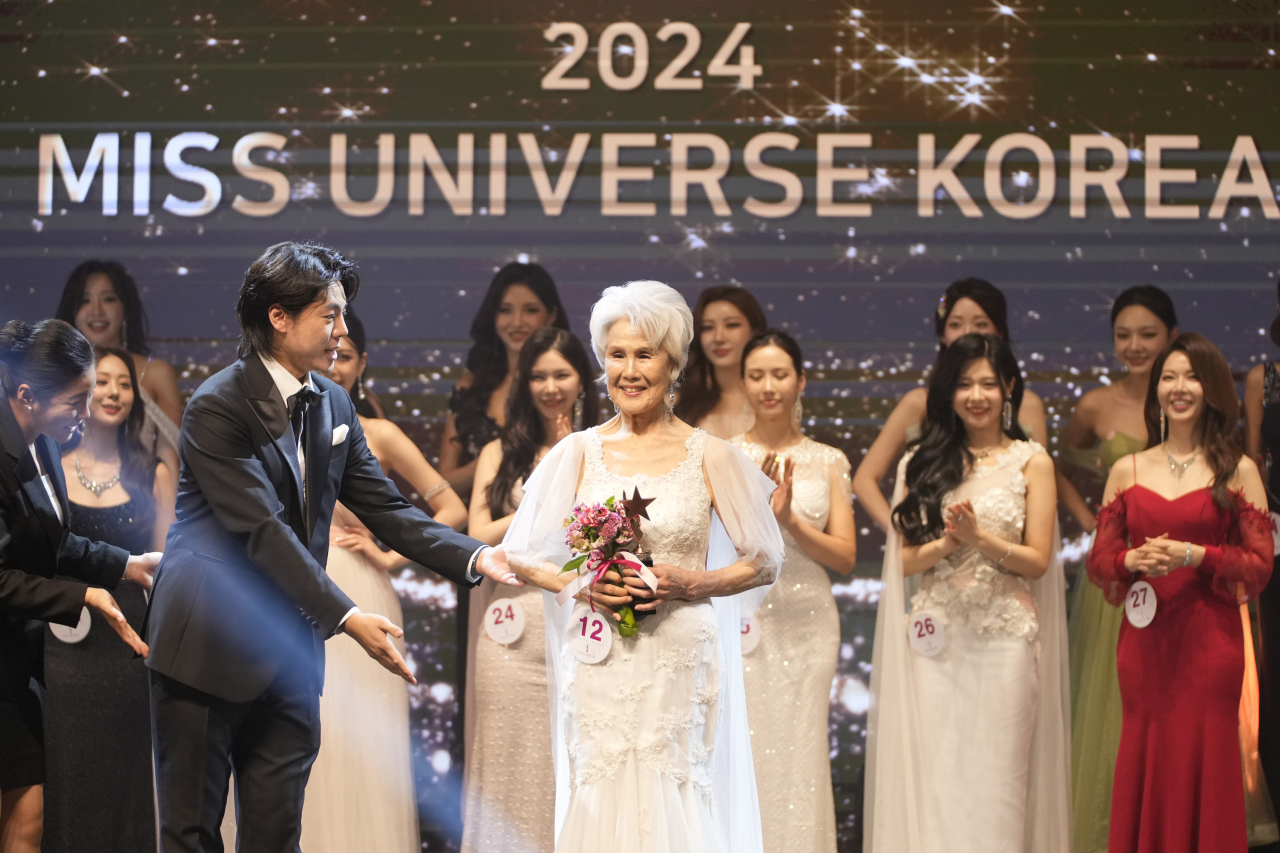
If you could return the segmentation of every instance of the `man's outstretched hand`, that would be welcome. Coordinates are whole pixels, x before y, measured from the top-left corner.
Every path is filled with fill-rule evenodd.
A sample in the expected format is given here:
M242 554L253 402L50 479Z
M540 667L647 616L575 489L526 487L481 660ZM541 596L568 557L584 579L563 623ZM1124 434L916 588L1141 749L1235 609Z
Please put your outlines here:
M343 625L342 630L358 642L370 656L389 671L399 676L409 683L417 685L416 679L392 641L403 636L403 630L381 615L361 612L356 612L349 617Z
M163 554L159 552L149 552L143 554L130 556L122 579L132 582L147 590L152 589L155 570Z
M478 573L493 580L497 583L514 586L523 586L524 582L508 567L505 552L501 546L484 549L478 558L475 568Z

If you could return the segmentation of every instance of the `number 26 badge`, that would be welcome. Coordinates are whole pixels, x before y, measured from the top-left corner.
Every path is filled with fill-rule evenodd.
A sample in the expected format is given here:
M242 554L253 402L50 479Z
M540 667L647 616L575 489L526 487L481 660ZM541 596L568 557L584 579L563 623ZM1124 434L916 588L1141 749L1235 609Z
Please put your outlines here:
M909 642L913 651L917 654L924 657L932 657L938 655L943 649L945 645L945 629L941 622L932 614L925 612L912 615L908 625Z

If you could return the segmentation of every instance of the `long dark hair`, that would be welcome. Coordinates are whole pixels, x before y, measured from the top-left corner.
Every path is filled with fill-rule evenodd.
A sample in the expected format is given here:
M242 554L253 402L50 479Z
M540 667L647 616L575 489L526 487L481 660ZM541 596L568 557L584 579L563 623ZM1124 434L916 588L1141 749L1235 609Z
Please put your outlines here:
M940 341L944 334L947 320L960 299L967 298L976 303L993 323L999 336L1006 342L1010 341L1006 300L1002 292L988 281L978 278L970 277L953 282L940 299L935 315L935 332ZM947 347L939 342L939 359Z
M55 317L75 326L76 316L81 306L89 277L95 274L105 275L124 308L123 344L127 351L146 356L152 352L146 342L149 334L149 321L135 281L123 264L115 261L87 260L78 265L71 273L64 287L56 312Z
M128 351L114 347L97 347L94 351L99 363L108 356L119 358L127 367L134 395L127 419L117 430L117 447L121 463L120 478L131 497L145 506L153 506L155 474L158 458L146 449L142 439L146 413L134 361ZM77 448L83 438L78 430L62 447L64 452Z
M1003 385L1013 386L1008 398L1012 406L1012 426L1003 432L1017 441L1027 438L1017 421L1025 385L1012 350L1002 337L971 332L956 340L943 352L930 380L923 430L919 439L909 446L915 451L906 467L907 495L892 512L894 524L908 544L919 545L937 538L944 532L942 500L945 494L958 486L975 460L969 449L967 431L955 409L955 394L966 365L974 359L987 359Z
M8 397L16 396L19 386L27 384L38 399L48 399L61 393L93 367L95 362L94 350L85 337L71 324L58 319L47 319L31 325L19 320L11 320L0 327L0 385Z
M274 331L269 314L271 308L277 304L292 317L297 317L335 282L339 283L348 302L355 300L361 281L355 270L355 264L333 249L317 245L282 241L267 248L248 269L241 287L235 313L241 328L240 356L245 357L253 353L269 355L273 352Z
M1269 328L1269 336L1273 343L1280 347L1280 310L1277 315L1273 320ZM1280 274L1277 274L1277 288L1278 300L1280 300Z
M565 358L578 374L583 394L583 427L594 426L598 421L598 397L593 386L593 371L582 343L569 331L553 326L537 329L526 341L521 351L506 408L506 423L501 434L502 460L487 493L488 504L494 516L504 511L517 480L531 472L539 449L547 439L545 426L530 392L531 373L538 359L552 349Z
M356 352L358 358L367 355L367 339L365 330L362 322L349 307L343 316L349 332L347 336ZM367 418L375 419L379 417L377 411L368 397L363 391L365 384L363 373L357 377L349 393L358 415Z
M1207 338L1195 332L1185 332L1170 342L1155 360L1149 382L1144 414L1149 438L1147 448L1154 448L1165 441L1160 426L1160 407L1158 399L1159 379L1168 358L1174 352L1185 352L1203 389L1204 408L1197 425L1206 460L1214 475L1212 489L1214 500L1224 510L1231 510L1234 502L1228 486L1243 453L1236 433L1240 409L1235 385L1228 362L1217 347Z
M473 344L467 355L466 366L472 378L472 384L463 390L459 396L460 414L469 410L481 415L487 410L491 396L506 377L509 365L505 346L496 331L495 320L503 298L512 285L523 285L529 288L548 311L555 313L550 326L568 331L569 325L567 314L560 300L554 280L540 264L511 262L502 267L492 279L484 299L473 320L470 331Z
M688 359L678 401L674 411L676 417L689 424L696 424L713 410L720 400L722 391L715 376L715 372L701 345L701 327L706 308L714 302L723 301L734 305L745 317L754 335L764 331L768 324L766 314L755 297L746 289L733 285L716 285L703 290L698 299L693 312L694 334L689 347Z

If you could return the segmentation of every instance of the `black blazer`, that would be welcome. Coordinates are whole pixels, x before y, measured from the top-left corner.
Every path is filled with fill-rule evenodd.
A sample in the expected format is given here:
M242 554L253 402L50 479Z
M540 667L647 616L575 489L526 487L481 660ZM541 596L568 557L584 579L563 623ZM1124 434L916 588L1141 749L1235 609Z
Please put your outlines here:
M32 676L42 681L43 624L36 619L74 626L79 618L88 584L113 589L122 578L130 554L109 544L92 542L71 532L61 523L30 458L20 464L28 449L7 397L0 393L0 702L25 702ZM34 442L42 465L50 478L64 518L69 512L58 443L43 435Z
M294 433L287 415L286 403L261 359L253 354L208 379L193 396L184 414L179 449L181 465L176 523L171 526L151 600L145 632L150 649L149 668L226 701L247 702L262 694L286 665L311 676L318 691L323 684L324 643L354 604L326 575L330 523L335 501L340 500L382 541L410 559L464 586L469 558L483 544L438 523L406 501L385 476L369 449L350 397L341 387L313 372L312 380L323 401L309 408L304 430L307 492L304 515ZM337 443L332 437L344 424L348 433Z

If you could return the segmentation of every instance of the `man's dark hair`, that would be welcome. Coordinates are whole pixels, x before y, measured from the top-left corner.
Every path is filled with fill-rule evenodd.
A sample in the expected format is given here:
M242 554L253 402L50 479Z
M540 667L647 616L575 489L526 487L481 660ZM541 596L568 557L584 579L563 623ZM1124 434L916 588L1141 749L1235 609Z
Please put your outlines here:
M242 358L254 353L269 355L274 351L274 331L269 314L271 307L278 305L292 317L297 317L336 281L341 285L348 303L353 301L358 292L360 282L354 263L332 249L316 245L283 241L270 247L248 268L240 293L235 313L242 332L239 353Z

